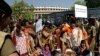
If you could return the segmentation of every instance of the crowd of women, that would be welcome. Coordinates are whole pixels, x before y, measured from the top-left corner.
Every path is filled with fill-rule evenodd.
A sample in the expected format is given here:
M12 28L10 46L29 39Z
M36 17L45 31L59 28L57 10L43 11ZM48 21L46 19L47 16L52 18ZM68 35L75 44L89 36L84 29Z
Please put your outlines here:
M42 24L44 25L42 30L38 32L36 32L36 22L30 22L27 20L22 20L21 18L16 22L13 21L10 23L11 20L10 18L12 11L10 7L4 0L0 0L0 56L99 56L98 53L99 44L98 43L100 35L100 21L93 18L81 21L76 20L78 19L73 18L69 18L69 20L62 22L56 21L56 24ZM6 26L7 27L9 25L9 30L8 31L10 30L9 35L7 32L3 32L7 30ZM59 20L58 18L57 20Z
M93 51L99 51L94 49L97 49L94 47L98 46L97 43L97 38L98 40L99 36L97 36L100 30L99 28L100 26L99 27L100 22L96 20L91 18L92 19L84 20L82 24L77 22L77 20L74 21L70 23L66 22L63 22L61 25L57 26L56 26L53 24L49 26L48 25L44 25L43 29L41 31L37 32L35 32L36 28L35 30L35 22L32 22L34 23L27 21L29 20L21 20L20 18L19 22L15 23L15 22L10 23L12 24L10 28L11 30L11 34L13 43L17 50L20 56L28 56L26 55L33 56L91 56L95 55L95 52Z

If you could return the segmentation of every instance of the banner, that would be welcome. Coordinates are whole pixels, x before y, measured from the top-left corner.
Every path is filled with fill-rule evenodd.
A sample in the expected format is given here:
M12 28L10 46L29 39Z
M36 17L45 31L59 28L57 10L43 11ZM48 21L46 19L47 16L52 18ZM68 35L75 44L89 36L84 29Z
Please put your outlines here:
M43 29L42 23L42 19L39 19L36 23L36 32L38 32Z
M82 18L87 18L87 7L82 5L79 5L75 4L75 17Z

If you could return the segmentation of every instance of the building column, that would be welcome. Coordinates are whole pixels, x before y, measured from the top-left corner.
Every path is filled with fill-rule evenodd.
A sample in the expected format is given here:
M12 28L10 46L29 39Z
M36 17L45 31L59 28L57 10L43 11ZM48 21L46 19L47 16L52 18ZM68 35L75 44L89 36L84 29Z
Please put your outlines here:
M40 17L42 18L43 15L41 13Z

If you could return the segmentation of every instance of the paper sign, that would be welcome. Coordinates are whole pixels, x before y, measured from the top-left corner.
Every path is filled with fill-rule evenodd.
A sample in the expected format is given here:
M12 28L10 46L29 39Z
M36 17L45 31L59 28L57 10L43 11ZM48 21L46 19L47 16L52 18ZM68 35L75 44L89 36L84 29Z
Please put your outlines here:
M36 32L38 32L43 29L42 23L42 19L39 19L36 23Z
M82 5L79 5L75 4L75 17L82 18L87 18L87 7Z

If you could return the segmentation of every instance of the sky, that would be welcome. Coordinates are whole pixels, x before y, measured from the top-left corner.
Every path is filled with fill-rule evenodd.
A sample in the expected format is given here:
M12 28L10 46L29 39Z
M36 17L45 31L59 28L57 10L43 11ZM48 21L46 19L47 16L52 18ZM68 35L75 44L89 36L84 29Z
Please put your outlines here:
M30 5L33 5L35 7L63 7L68 8L74 5L75 1L78 1L76 0L22 0L24 1ZM14 5L12 4L16 1L22 1L20 0L4 0L10 5ZM82 0L81 0L79 1L84 1Z

